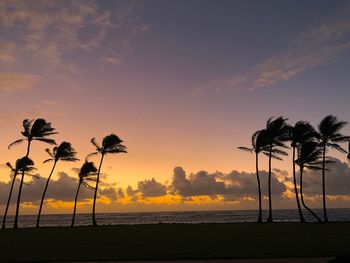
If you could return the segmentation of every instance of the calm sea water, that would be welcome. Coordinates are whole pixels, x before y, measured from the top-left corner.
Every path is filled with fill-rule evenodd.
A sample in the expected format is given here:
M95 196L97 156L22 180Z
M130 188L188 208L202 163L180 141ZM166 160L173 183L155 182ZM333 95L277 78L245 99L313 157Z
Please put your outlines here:
M114 213L96 214L99 225L130 225L134 224L185 223L189 224L204 223L223 223L246 222L255 222L257 219L257 211L209 211L197 212L151 212L129 213ZM41 226L69 226L71 222L72 216L71 214L57 214L53 215L42 215L41 220ZM298 221L298 215L297 210L273 210L274 221L279 222L294 222ZM328 209L329 221L350 221L350 209ZM19 227L34 227L36 222L36 215L24 215L19 217ZM76 217L76 225L91 225L91 214L78 214ZM315 221L306 210L304 212L305 218L309 221ZM13 216L9 216L8 219L7 226L10 227L13 225ZM319 215L322 219L322 210L314 210ZM266 220L267 217L267 211L263 211L263 215Z

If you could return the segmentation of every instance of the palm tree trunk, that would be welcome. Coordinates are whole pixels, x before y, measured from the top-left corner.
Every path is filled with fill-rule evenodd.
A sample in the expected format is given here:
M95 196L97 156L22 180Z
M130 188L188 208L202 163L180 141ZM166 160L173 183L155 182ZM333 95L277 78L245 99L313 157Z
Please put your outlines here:
M23 184L25 172L24 168L21 175L21 180L19 189L18 194L17 202L16 207L16 211L14 220L14 224L13 228L16 229L18 228L18 218L20 206L20 201L21 195ZM24 157L28 157L30 152L31 140L28 140L26 156Z
M79 180L79 183L75 197L75 202L74 207L72 220L71 227L74 227L75 219L76 209L78 196L81 184L81 182L83 181Z
M102 154L98 170L96 184L94 195L93 206L92 217L93 215L93 226L97 226L97 222L96 220L95 213L96 201L98 188L99 182L100 173L104 157L104 154Z
M58 161L55 161L48 178L47 179L44 191L42 196L40 205L37 219L36 226L38 228L40 224L40 218L43 205L43 204L47 190L49 183L50 180L56 166L57 162Z
M303 216L301 207L299 199L298 191L297 186L296 174L295 167L295 152L296 150L294 146L293 148L293 180L295 193L297 205L300 219L301 224L302 223L306 222Z
M315 217L318 222L322 223L322 220L308 207L305 203L303 196L303 167L300 167L300 192L302 205L303 205L305 209L306 209Z
M258 223L262 223L262 204L261 187L260 183L259 168L259 162L258 153L256 153L256 172L258 188L259 207L259 215L257 223L258 221Z
M327 223L329 222L328 219L326 205L326 198L325 181L325 171L326 153L326 145L324 142L323 147L323 152L322 169L322 186L323 202L323 206L324 222Z
M17 202L16 207L16 211L14 220L14 224L13 228L16 229L18 228L18 218L20 206L20 201L23 184L24 178L24 172L22 172L22 174L19 188Z
M270 146L269 157L269 168L268 183L268 187L269 203L269 213L268 217L267 222L273 222L272 212L272 208L271 187L271 175L272 151L272 146Z
M13 189L17 174L18 174L17 169L14 173L14 176L12 181L10 190L8 200L6 206L5 212L4 213L2 225L2 229L5 229L6 225L6 221L8 209L9 207L12 194Z

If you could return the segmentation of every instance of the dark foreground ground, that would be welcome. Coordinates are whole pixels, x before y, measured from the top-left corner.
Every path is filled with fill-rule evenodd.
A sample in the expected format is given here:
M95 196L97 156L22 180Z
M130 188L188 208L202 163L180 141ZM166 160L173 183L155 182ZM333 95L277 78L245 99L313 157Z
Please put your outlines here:
M148 225L118 226L103 226L95 227L20 229L16 230L8 229L0 231L0 260L5 261L13 260L20 261L92 261L104 260L108 261L119 260L192 259L272 258L329 257L350 254L350 223L313 224L285 223L265 224L243 223L233 223L231 224L170 224Z

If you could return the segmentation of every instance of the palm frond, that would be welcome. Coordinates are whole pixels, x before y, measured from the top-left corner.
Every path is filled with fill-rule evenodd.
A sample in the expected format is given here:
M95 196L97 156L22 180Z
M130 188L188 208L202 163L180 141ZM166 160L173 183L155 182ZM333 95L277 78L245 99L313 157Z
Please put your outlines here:
M51 158L49 159L47 159L43 161L44 164L50 162L54 161L56 159Z
M239 149L243 151L250 152L248 153L252 153L255 151L251 148L245 147L236 147Z
M24 141L26 140L24 139L20 139L18 140L17 140L11 143L8 147L8 149L10 149L14 146L23 142Z
M100 153L98 152L93 152L89 154L85 157L85 159L86 161L93 156L94 156Z
M47 138L35 137L34 136L33 140L40 141L48 144L55 145L56 145L56 144L55 140Z

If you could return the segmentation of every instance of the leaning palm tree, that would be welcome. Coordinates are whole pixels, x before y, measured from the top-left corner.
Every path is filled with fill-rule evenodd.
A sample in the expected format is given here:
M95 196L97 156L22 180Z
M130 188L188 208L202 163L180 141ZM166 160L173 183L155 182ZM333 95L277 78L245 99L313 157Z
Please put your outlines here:
M303 143L315 140L316 134L316 132L310 123L303 121L298 121L294 126L290 126L288 136L288 138L291 142L292 151L293 173L293 179L295 195L299 214L300 220L300 222L305 222L300 204L299 196L298 192L296 176L295 162L296 158L296 152L298 149L298 153L300 148Z
M18 226L18 218L20 206L22 189L24 182L24 175L35 170L34 163L31 159L27 157L23 157L21 160L21 167L18 171L18 173L21 173L21 178L20 183L17 200L16 207L15 220L14 224L14 228L17 228Z
M52 151L50 149L46 149L46 151L49 155L51 158L47 159L42 163L53 162L53 166L50 173L48 178L47 179L45 187L42 196L37 219L36 227L39 227L40 223L41 212L50 180L55 168L58 161L66 161L73 162L78 161L75 150L73 149L71 143L67 142L62 142L59 146L55 146Z
M24 157L22 158L17 160L14 168L11 164L12 163L7 162L6 164L10 169L12 173L12 180L9 194L5 210L3 218L2 227L2 229L4 229L6 225L6 222L8 210L10 203L12 195L14 184L16 180L17 176L19 172L24 171L26 175L34 176L29 172L33 171L33 167L27 165L29 162L30 164L30 159L28 157Z
M81 185L82 185L90 189L94 189L95 188L88 183L95 182L96 182L97 170L93 162L91 162L85 161L85 162L80 169L79 176L79 181L77 191L75 196L75 200L73 214L71 226L72 227L74 226L75 220L77 201L78 197Z
M320 145L322 150L322 186L323 202L323 206L324 222L328 222L328 219L326 205L326 190L325 183L326 161L326 156L327 148L331 148L336 150L342 153L347 153L347 151L340 146L339 143L350 141L350 137L344 135L340 133L341 129L346 126L347 122L339 121L336 116L332 115L328 115L321 121L318 127L318 137L320 141Z
M100 162L97 174L96 184L93 203L93 209L92 213L93 217L93 225L97 227L97 223L95 215L95 211L97 194L101 169L104 157L107 153L108 154L127 153L126 148L122 143L123 142L118 136L114 134L111 134L105 137L104 137L102 142L102 146L101 146L97 143L95 138L91 138L91 143L96 147L96 151L88 155L88 157L92 156L93 155L100 154L101 156Z
M306 209L315 217L318 222L322 222L322 220L305 204L303 190L303 174L304 168L307 168L313 170L321 170L322 160L322 149L320 148L318 143L313 141L309 141L302 144L299 149L298 158L295 162L300 168L300 193L302 204L304 207Z
M272 159L283 160L277 155L282 155L286 156L287 154L283 149L289 148L284 144L288 139L288 132L289 128L286 122L286 118L280 116L274 119L273 117L269 118L266 125L266 138L267 146L265 150L264 149L264 154L268 156L269 160L268 183L269 208L269 212L267 222L273 222L272 209L271 187L272 165Z
M237 147L241 150L250 152L255 154L256 174L258 190L259 206L259 210L258 223L262 223L262 205L261 188L259 172L259 155L262 151L266 150L267 145L266 142L266 130L257 130L253 135L251 139L251 143L252 145L250 148L246 147Z
M31 120L25 119L23 122L23 130L21 133L24 138L15 141L11 143L8 147L9 149L16 145L26 141L27 143L27 149L25 157L29 156L31 144L34 141L39 141L54 145L56 144L54 140L49 138L48 137L57 133L53 127L52 127L50 122L46 122L46 120L40 118L35 120ZM18 213L14 220L14 228L18 228ZM24 178L24 171L22 171L22 178ZM22 189L20 187L20 192ZM21 194L19 192L19 197Z

